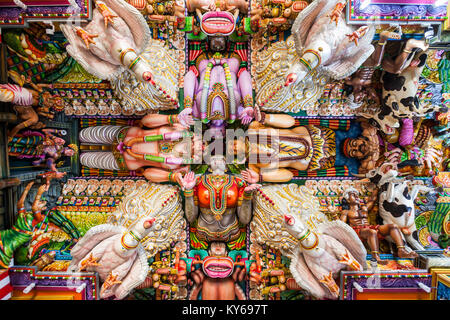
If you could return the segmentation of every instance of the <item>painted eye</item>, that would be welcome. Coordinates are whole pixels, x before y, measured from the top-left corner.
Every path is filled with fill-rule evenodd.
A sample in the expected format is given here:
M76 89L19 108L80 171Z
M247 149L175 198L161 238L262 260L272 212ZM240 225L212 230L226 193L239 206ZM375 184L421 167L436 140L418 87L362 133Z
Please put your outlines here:
M284 216L285 222L285 223L291 226L294 225L295 220L294 219L291 215L286 215Z
M286 78L285 86L287 86L294 83L296 80L297 79L297 75L294 73L290 73Z

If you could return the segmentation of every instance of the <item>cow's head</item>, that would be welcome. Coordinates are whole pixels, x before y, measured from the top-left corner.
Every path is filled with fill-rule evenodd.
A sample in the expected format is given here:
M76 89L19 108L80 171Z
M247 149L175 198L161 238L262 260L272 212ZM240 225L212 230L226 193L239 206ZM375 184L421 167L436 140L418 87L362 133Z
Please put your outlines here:
M397 165L394 163L385 163L378 167L371 170L365 174L352 174L355 176L363 179L364 182L371 182L379 186L392 179L392 178L396 178L399 174L397 170Z

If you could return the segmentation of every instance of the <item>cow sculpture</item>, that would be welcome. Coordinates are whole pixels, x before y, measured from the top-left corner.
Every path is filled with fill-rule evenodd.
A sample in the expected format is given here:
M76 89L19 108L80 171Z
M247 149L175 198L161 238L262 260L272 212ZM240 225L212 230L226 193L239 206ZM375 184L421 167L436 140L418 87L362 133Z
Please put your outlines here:
M418 95L419 79L426 64L428 44L423 40L409 39L406 43L401 53L394 59L384 58L382 63L383 71L380 80L382 84L382 91L381 110L375 115L360 114L365 117L373 118L383 132L389 135L393 133L395 129L400 127L403 119L415 117L423 117L428 114L434 112L447 112L447 108L437 105L428 104L424 105L420 103Z
M421 185L415 185L410 189L407 183L408 178L402 178L398 177L398 171L391 168L396 168L396 165L392 163L384 163L381 167L371 170L365 175L360 175L366 177L373 183L377 185L379 189L379 198L378 200L379 214L383 220L383 224L394 224L400 229L405 240L414 250L425 250L418 240L418 235L415 223L415 208L414 203L419 191L429 192L434 189Z

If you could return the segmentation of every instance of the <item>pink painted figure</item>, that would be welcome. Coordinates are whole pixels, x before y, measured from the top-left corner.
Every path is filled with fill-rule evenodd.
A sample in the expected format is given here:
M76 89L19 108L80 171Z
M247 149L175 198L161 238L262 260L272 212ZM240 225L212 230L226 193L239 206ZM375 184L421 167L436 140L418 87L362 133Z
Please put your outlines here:
M213 58L199 62L199 76L198 78L193 70L188 71L184 79L185 108L192 108L192 114L195 119L199 119L205 123L209 123L213 136L221 136L224 132L226 123L233 123L237 118L245 125L250 123L254 115L251 78L250 73L246 70L239 71L239 61L235 58L223 58L220 53L216 53ZM217 46L217 48L222 45L223 37L211 40L212 47Z

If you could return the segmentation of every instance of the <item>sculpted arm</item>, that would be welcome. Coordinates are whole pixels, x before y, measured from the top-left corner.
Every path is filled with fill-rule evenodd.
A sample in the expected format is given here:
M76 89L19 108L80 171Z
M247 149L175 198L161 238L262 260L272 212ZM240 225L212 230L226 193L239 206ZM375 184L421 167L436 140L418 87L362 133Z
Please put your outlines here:
M367 207L368 211L372 210L373 207L377 199L378 191L377 187L376 189L375 187L370 198L367 203Z
M198 207L194 198L194 189L197 183L197 180L195 176L195 173L191 171L185 175L185 176L181 181L180 185L184 188L185 204L185 212L187 220L192 223L197 219L198 215Z
M250 199L244 199L241 205L241 206L238 207L237 212L239 220L242 224L246 224L245 225L249 223L252 217L252 203L251 196L250 194Z
M34 181L32 181L28 183L23 192L17 203L17 208L20 209L24 207L25 206L24 203L27 196L30 190L34 183Z
M141 123L147 127L152 128L161 126L165 125L169 125L168 116L169 115L155 114L148 114L150 115L146 115L141 121Z
M347 223L348 217L348 211L346 210L342 210L340 214L340 220L346 223Z
M247 186L243 189L243 191L242 202L240 206L238 206L237 213L239 220L242 224L248 224L250 221L252 217L252 200L253 192L261 187L261 185L259 184L252 184Z
M186 196L185 199L185 211L186 217L190 224L191 223L192 223L197 219L198 215L198 207L195 203L194 198L193 196Z

